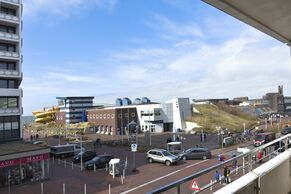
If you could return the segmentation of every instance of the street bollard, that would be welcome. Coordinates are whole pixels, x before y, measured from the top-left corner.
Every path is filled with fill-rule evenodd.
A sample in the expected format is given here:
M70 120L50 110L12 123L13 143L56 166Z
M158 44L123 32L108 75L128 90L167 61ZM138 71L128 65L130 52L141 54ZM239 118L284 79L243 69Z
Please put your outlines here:
M109 183L109 194L111 194L111 185Z
M96 164L94 164L94 172L96 172Z
M88 193L87 192L86 189L87 191L86 187L86 184L84 184L84 194Z
M43 183L41 183L41 194L45 193L44 192Z
M60 158L58 158L58 164L60 164Z
M236 174L238 174L238 166L236 166Z
M106 171L108 171L108 164L106 162Z
M212 191L212 180L210 180L210 191Z
M66 162L67 164L66 160L64 160L64 165L66 169Z
M53 163L54 165L54 156L52 157Z
M123 186L123 176L121 174L121 183Z
M72 170L74 167L74 165L72 161L71 164Z
M65 184L63 182L63 194L67 193L66 192L65 189L66 191L65 187Z

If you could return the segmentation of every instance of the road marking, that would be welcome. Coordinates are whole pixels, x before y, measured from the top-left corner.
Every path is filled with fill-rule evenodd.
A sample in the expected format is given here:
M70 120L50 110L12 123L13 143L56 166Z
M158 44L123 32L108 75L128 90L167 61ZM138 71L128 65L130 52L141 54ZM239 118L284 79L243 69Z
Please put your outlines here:
M145 183L129 190L123 192L120 194L126 194L131 192L140 188L148 185L155 182L165 178L172 175L177 173L188 168L195 166L204 162L208 161L208 159L206 160L200 161L200 162L189 165L180 169L165 175L151 181Z

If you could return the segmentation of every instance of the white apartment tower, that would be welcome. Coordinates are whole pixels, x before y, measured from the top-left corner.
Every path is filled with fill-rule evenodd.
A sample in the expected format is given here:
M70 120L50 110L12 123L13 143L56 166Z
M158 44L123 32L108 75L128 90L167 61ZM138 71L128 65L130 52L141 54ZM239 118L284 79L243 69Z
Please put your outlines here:
M20 84L22 80L22 56L21 52L22 44L22 39L21 35L22 29L22 0L0 0L0 142L7 141L18 140L22 138L21 120L22 110L22 89L20 88Z

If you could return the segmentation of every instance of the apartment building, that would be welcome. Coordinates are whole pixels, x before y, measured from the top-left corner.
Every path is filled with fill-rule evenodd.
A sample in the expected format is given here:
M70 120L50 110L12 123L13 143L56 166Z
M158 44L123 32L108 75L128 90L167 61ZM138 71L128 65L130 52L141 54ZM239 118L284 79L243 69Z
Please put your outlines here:
M22 44L22 36L21 38L22 24L21 16L22 14L22 5L20 0L2 0L0 3L0 141L7 141L21 139L22 137L21 121L22 109L22 91L20 87L22 79L22 56L21 52Z
M21 18L22 12L22 4L21 0L1 0L0 3L0 181L0 187L9 187L13 185L26 184L48 178L49 176L49 156L50 148L42 147L28 143L22 142L23 135L21 126L22 104L22 91L20 87L22 79L22 56L21 52L22 44L22 39L21 35L22 27L22 22Z

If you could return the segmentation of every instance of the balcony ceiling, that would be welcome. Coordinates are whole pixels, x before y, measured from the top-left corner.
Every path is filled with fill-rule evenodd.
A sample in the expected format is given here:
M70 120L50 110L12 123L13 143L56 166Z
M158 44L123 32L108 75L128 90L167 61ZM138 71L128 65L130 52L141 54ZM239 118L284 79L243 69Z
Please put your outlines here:
M291 0L201 0L207 3L234 17L240 20L245 23L250 25L263 32L284 43L291 46Z

